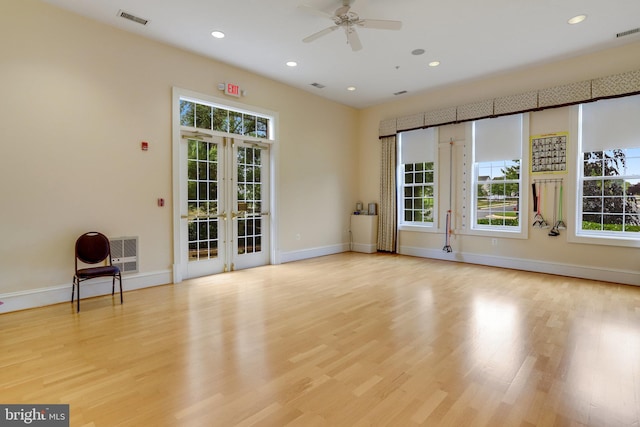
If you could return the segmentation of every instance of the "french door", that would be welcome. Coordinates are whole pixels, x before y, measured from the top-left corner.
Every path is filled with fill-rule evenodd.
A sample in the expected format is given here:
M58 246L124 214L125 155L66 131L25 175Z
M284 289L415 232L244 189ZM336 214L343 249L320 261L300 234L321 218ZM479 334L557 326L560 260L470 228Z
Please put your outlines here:
M201 135L191 136L188 131L182 134L181 159L181 206L180 237L182 278L190 278L268 264L270 251L269 172L270 161L268 144L223 137Z

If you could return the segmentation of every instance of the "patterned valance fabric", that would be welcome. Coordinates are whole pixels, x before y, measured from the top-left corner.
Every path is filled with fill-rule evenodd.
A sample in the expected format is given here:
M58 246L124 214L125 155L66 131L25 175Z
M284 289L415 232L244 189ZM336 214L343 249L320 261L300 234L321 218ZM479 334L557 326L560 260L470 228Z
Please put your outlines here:
M395 135L397 132L397 121L394 117L393 119L384 120L380 122L379 127L379 135L382 137Z
M538 91L503 97L494 99L494 115L502 115L519 113L532 110L538 108Z
M640 93L640 70L627 72L595 79L562 85L516 95L508 96L452 107L380 121L379 134L380 138L394 135L400 131L429 127L518 113L594 101L599 99L637 94Z
M451 107L444 109L438 110L425 113L425 126L433 126L448 123L452 123L457 121L457 107Z
M424 127L424 113L423 113L397 118L397 131L403 131L407 130L418 129Z
M539 92L539 107L544 108L578 103L588 101L591 99L591 81L584 81L576 83L569 84L541 90Z
M483 101L464 105L457 107L457 121L466 121L489 117L493 115L493 100L486 100L488 101Z
M640 91L640 70L626 73L609 76L593 80L592 83L592 97L595 99L618 96L635 93Z

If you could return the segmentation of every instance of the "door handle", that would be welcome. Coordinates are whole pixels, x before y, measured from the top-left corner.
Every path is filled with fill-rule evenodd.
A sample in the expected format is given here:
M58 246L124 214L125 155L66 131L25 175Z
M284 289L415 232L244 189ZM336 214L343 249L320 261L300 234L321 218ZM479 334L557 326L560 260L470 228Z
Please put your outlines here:
M227 219L227 215L226 211L224 212L219 214L213 215L181 215L181 219L193 220L204 219L208 219L221 218L225 220Z

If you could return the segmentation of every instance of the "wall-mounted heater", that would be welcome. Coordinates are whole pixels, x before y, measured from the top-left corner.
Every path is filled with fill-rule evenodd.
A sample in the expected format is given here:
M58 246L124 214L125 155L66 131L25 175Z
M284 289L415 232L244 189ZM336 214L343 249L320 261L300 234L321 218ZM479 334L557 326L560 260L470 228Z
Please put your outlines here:
M138 272L139 267L138 264L138 236L133 237L122 237L110 238L111 253L113 265L119 267L122 273L126 274Z

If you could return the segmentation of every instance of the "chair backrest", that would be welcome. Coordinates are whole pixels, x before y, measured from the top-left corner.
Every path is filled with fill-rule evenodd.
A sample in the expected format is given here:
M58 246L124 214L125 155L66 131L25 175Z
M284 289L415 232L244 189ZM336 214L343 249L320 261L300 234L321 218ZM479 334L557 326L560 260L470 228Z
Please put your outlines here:
M104 235L98 232L87 232L79 237L76 242L75 248L76 258L76 266L78 259L86 264L95 264L108 259L109 264L111 264L110 249L110 244L108 238Z

